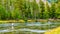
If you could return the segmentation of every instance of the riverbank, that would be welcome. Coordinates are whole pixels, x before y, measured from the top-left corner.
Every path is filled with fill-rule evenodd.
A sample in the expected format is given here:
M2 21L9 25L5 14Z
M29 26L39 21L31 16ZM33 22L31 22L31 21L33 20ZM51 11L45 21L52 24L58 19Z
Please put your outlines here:
M5 23L9 23L16 22L14 23L18 22L22 23L29 22L46 22L50 21L53 22L57 21L60 22L60 19L40 19L32 20L34 19L30 19L28 20L24 21L26 20L0 20L0 23L4 22Z
M60 27L56 27L58 28L55 28L49 31L45 32L45 34L60 34Z

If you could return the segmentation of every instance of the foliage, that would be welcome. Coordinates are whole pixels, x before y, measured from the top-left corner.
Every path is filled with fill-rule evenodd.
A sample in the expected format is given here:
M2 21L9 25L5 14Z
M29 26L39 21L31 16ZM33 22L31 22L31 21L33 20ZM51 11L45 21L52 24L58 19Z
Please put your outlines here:
M14 20L19 19L26 19L24 20L29 19L45 19L54 18L58 18L56 19L60 18L60 1L57 1L57 3L51 3L51 8L48 3L47 1L46 4L41 0L40 0L38 4L36 1L37 0L28 1L30 0L6 0L2 1L0 0L0 18L1 20L14 19Z

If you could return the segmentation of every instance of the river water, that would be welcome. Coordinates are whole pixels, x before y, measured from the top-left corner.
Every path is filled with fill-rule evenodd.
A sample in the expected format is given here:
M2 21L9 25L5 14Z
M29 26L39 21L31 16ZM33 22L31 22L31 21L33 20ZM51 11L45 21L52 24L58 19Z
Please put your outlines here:
M34 22L30 23L12 23L0 24L0 34L43 34L43 33L52 29L60 26L60 22L43 22L45 23L41 22Z

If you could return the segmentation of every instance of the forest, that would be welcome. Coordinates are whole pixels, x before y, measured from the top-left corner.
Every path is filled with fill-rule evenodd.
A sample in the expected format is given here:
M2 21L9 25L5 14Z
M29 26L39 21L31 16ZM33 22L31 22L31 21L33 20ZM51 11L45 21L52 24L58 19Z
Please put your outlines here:
M36 1L37 0L31 0L33 1L27 0L0 0L0 20L14 20L19 19L17 20L22 19L51 19L49 18L54 19L60 19L60 0L59 0L56 2L49 3L52 5L50 7L47 1L45 5L44 2L41 0L40 0L38 4Z

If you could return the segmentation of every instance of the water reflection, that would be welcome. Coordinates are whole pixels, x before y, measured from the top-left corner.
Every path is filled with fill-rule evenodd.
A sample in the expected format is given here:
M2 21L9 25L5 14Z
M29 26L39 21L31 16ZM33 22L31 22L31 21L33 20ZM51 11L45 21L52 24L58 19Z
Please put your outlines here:
M40 33L46 32L46 31L56 27L60 26L60 23L58 22L50 22L50 21L46 23L36 22L32 23L34 22L30 23L10 23L4 24L0 24L0 32L10 32L17 31L15 32L20 31L21 32L22 31L26 32L25 31L31 32Z

